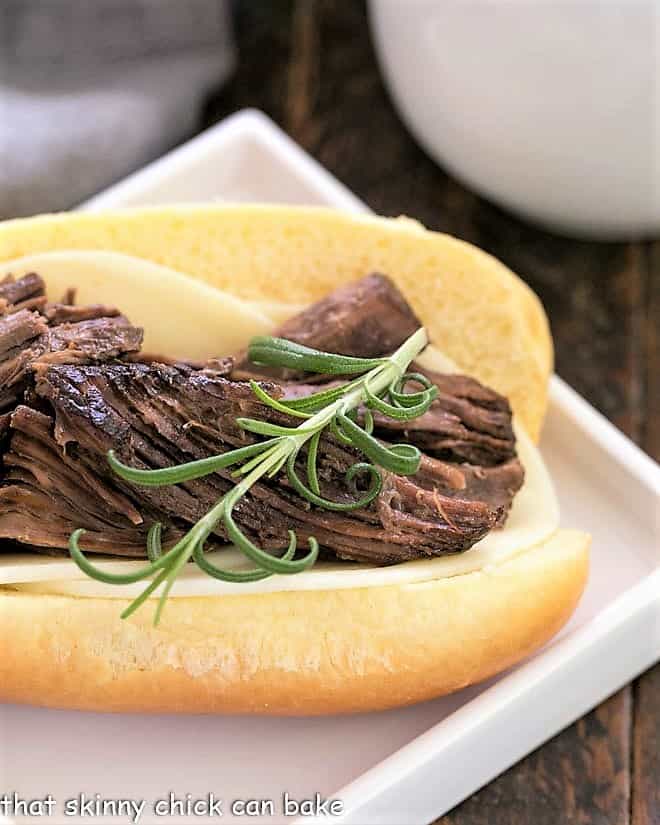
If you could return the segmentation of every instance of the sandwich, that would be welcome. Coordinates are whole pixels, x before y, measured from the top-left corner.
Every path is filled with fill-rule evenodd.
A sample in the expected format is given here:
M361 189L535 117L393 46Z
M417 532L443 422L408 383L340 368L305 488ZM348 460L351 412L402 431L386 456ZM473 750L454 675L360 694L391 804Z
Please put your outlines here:
M536 444L546 410L553 343L539 298L505 266L477 248L404 219L353 217L326 209L264 206L179 206L99 213L51 215L0 223L0 701L101 711L312 715L385 709L430 699L486 679L524 659L553 637L572 615L587 581L590 537L561 525L556 493Z

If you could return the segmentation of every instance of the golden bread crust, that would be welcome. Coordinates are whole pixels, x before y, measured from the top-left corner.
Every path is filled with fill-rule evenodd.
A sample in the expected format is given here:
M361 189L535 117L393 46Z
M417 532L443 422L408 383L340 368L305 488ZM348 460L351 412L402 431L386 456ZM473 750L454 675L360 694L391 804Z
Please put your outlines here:
M490 569L422 584L325 591L289 592L239 596L170 599L159 628L151 626L152 610L142 610L125 621L118 617L124 600L47 595L0 590L0 700L54 707L102 711L294 714L319 714L376 710L417 702L453 691L486 678L518 662L550 639L571 616L587 579L589 537L581 532L560 530L545 543Z

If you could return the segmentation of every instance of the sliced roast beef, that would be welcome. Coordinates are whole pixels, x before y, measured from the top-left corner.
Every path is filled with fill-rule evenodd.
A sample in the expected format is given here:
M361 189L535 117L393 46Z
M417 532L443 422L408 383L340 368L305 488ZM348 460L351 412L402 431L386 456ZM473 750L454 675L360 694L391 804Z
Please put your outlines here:
M0 479L16 480L17 464L10 469L11 458L5 455L11 432L21 432L18 425L11 430L17 406L26 402L33 403L33 372L38 363L85 363L105 361L139 351L142 340L142 331L132 326L116 309L99 305L84 307L73 307L74 292L69 290L60 304L48 303L43 281L38 274L30 274L18 279L9 276L0 283ZM6 508L8 492L3 489L4 503L0 505L0 515L7 524L10 512L16 530L20 533L16 520L42 526L38 544L53 546L46 539L48 533L55 534L58 521L55 517L51 522L33 518L37 498L44 502L44 492L37 484L32 487L33 494L28 507L24 489L20 495L21 507ZM18 435L10 442L20 446L21 439ZM61 530L56 547L61 547L61 539L65 532ZM26 419L18 415L16 422ZM49 506L55 511L52 500Z
M280 326L274 335L308 346L340 354L364 357L379 357L390 353L420 327L421 323L390 279L380 274L373 274L338 289Z
M430 412L412 422L401 424L381 416L376 416L377 431L385 438L392 438L395 430L401 430L402 437L435 457L492 467L515 456L515 439L511 424L511 410L507 399L468 376L432 374L415 363L411 369L424 374L438 386L440 393ZM378 357L389 354L404 342L421 324L391 280L383 275L371 275L341 288L284 323L273 334L316 349L366 357ZM271 377L285 383L285 397L294 398L317 391L319 376L308 377L299 373L249 364L244 355L239 357L232 375L236 378Z
M12 408L23 396L29 382L32 371L38 363L91 363L116 358L126 353L139 351L142 339L142 330L131 326L123 316L101 318L49 327L41 314L23 309L0 318L0 413Z
M139 351L144 333L140 328L132 327L125 317L120 316L94 318L71 323L67 322L49 328L42 340L43 352L34 360L33 369L39 364L50 363L92 363L115 359L125 354Z
M403 423L376 415L376 429L390 439L395 430L402 431L403 438L432 456L456 462L467 462L474 465L494 466L515 457L515 437L512 425L512 412L507 399L468 376L451 374L439 374L424 369L425 376L439 388L438 396L427 413L412 421Z
M273 335L320 350L361 357L380 357L391 353L422 325L392 281L384 275L373 274L341 287L280 326ZM290 380L297 376L293 371L252 365L243 354L237 358L234 376L238 379L257 375Z
M42 278L37 273L30 273L16 280L12 275L6 276L0 283L0 315L25 308L36 308L44 305L46 301L45 286Z
M427 413L409 422L399 422L378 413L374 414L375 432L386 440L401 439L415 445L431 456L455 462L466 462L482 466L494 466L515 457L515 437L512 426L512 413L507 399L470 377L456 374L440 374L425 370L423 374L439 388L438 396ZM290 399L303 397L319 390L318 385L301 382L283 382L284 397ZM327 382L327 388L339 382ZM421 368L414 368L418 372L422 372Z
M50 324L55 325L65 323L71 323L95 319L116 317L120 315L119 310L115 307L99 304L95 304L78 306L68 303L48 303L44 310L44 314ZM74 296L66 296L71 298Z
M42 317L38 313L23 309L0 317L0 413L10 410L22 397L28 383L30 363L44 350L41 342L47 331L47 327Z
M87 531L83 545L94 552L143 556L147 530L155 521L163 522L165 542L172 542L236 483L230 469L174 487L146 488L124 482L111 472L105 456L110 448L132 467L159 468L223 452L252 442L255 437L238 428L236 418L244 415L290 426L300 422L259 403L248 384L235 378L255 373L245 365L232 371L232 359L187 364L139 352L142 334L111 307L70 307L71 295L58 305L48 304L37 313L23 308L0 317L0 370L15 378L5 400L0 390L0 440L5 432L4 480L0 488L0 537L50 551L65 550L71 532L79 526ZM504 520L524 475L517 457L507 400L468 377L427 374L440 390L438 398L425 416L402 425L377 415L375 433L383 442L414 442L425 452L418 474L403 478L384 472L381 495L367 508L342 513L314 506L294 492L285 474L256 483L235 508L235 520L251 538L275 552L287 543L287 530L294 529L302 542L312 536L334 557L384 564L466 550ZM417 329L419 322L390 281L382 276L371 276L341 289L281 328L277 334L316 347L353 355L378 357L391 351ZM352 500L356 493L345 482L346 469L363 458L358 452L326 435L319 444L318 473L323 496L336 501ZM318 390L305 376L291 376L295 382L264 383L265 390L276 398ZM221 543L227 540L220 526L213 540ZM300 455L298 471L304 477L306 456Z
M99 305L77 308L66 303L47 303L44 281L37 273L30 273L18 279L8 276L0 284L0 413L6 413L22 400L31 379L31 372L37 362L62 363L88 363L108 360L139 350L142 342L142 330L131 326L116 309ZM65 301L73 301L74 293L65 296Z
M142 504L139 512L129 497L104 481L103 474L86 468L84 464L62 450L55 440L52 418L31 408L20 405L11 416L12 438L10 451L5 455L6 481L0 488L0 536L46 549L64 549L72 531L83 524L89 531L89 540L95 550L119 555L142 555L146 537L145 518L156 517ZM165 521L166 533L173 536L177 531Z
M42 499L58 498L60 523L89 529L88 549L108 551L99 529L98 502L106 498L112 505L104 520L124 530L118 552L143 553L144 524L162 514L167 524L194 523L233 483L230 470L178 486L139 489L113 476L104 460L108 449L114 448L122 460L134 466L155 468L206 456L249 443L253 438L236 425L237 416L257 417L281 423L296 423L258 402L248 384L229 380L208 371L154 364L107 364L98 366L39 366L36 390L53 414L47 425L50 453L55 444L67 469L50 466L43 457L43 431L38 451L26 443L23 411L13 415L14 434L6 463L13 469L10 484L2 492L0 511L8 511L7 503L29 500L33 510ZM427 458L418 478L402 478L386 473L383 493L370 507L344 514L315 507L299 497L282 478L257 484L236 508L235 517L244 530L268 548L284 546L288 529L294 528L301 539L314 535L324 547L340 557L382 563L465 550L503 519L522 475L513 473L478 478L460 467ZM354 495L344 483L346 469L361 458L358 453L327 438L320 445L319 473L324 495L339 501ZM30 518L22 520L19 531L15 512L0 518L0 536L37 544L43 541L43 527L36 523L29 534ZM74 494L59 495L76 467L96 506ZM68 532L60 529L47 546L66 546ZM276 385L266 385L267 391L276 396L281 392ZM119 509L114 499L131 504Z

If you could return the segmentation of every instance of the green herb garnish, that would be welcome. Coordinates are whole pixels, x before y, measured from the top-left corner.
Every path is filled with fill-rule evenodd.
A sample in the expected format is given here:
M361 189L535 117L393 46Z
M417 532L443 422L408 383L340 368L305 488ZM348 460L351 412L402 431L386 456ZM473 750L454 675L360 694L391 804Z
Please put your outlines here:
M250 381L253 392L263 404L303 421L296 427L281 426L257 419L237 418L238 427L267 439L221 454L163 469L145 471L122 464L111 449L107 458L113 471L124 480L143 486L162 486L186 482L235 465L236 484L170 549L163 553L160 524L152 525L147 538L148 564L130 574L111 574L98 569L84 555L78 543L85 530L75 529L69 540L70 555L83 572L101 582L120 585L153 579L122 614L122 619L136 611L157 588L164 584L153 622L157 624L170 591L183 566L192 559L209 576L235 583L253 582L275 574L295 574L312 567L318 558L319 544L310 536L308 551L302 558L295 558L297 543L295 532L289 531L289 545L280 557L257 547L240 529L232 517L235 506L262 477L271 478L284 469L296 493L318 507L343 512L365 507L378 496L382 486L381 469L400 475L416 474L422 457L419 450L410 444L385 445L373 437L373 411L400 421L410 421L428 410L438 391L422 374L405 372L411 362L428 343L426 331L420 327L392 356L376 359L355 358L317 351L282 339L258 336L251 341L248 354L252 363L291 368L328 375L359 375L350 381L295 400L275 400L256 382ZM327 429L340 441L359 450L369 461L352 464L346 474L346 482L357 498L345 503L323 498L318 480L317 463L319 440ZM216 567L205 557L204 544L221 522L230 541L256 566L248 571L230 571ZM303 446L307 445L306 484L297 473L296 462ZM367 491L359 493L355 480L364 474L370 479ZM405 386L412 381L423 389L406 393ZM358 422L357 409L364 408L363 423Z

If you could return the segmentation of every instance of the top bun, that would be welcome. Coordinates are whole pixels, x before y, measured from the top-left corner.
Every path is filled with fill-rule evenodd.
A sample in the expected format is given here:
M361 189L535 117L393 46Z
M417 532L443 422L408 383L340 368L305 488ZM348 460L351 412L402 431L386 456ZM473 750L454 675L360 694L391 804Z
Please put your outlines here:
M425 229L415 221L350 215L324 208L261 205L210 206L173 206L94 213L57 214L0 223L0 262L36 253L70 249L108 250L137 256L177 270L244 299L306 305L328 294L338 285L376 271L386 274L397 284L430 333L431 340L464 371L508 397L516 415L531 436L537 441L547 405L547 385L554 358L548 323L540 301L528 286L496 259L468 243Z

